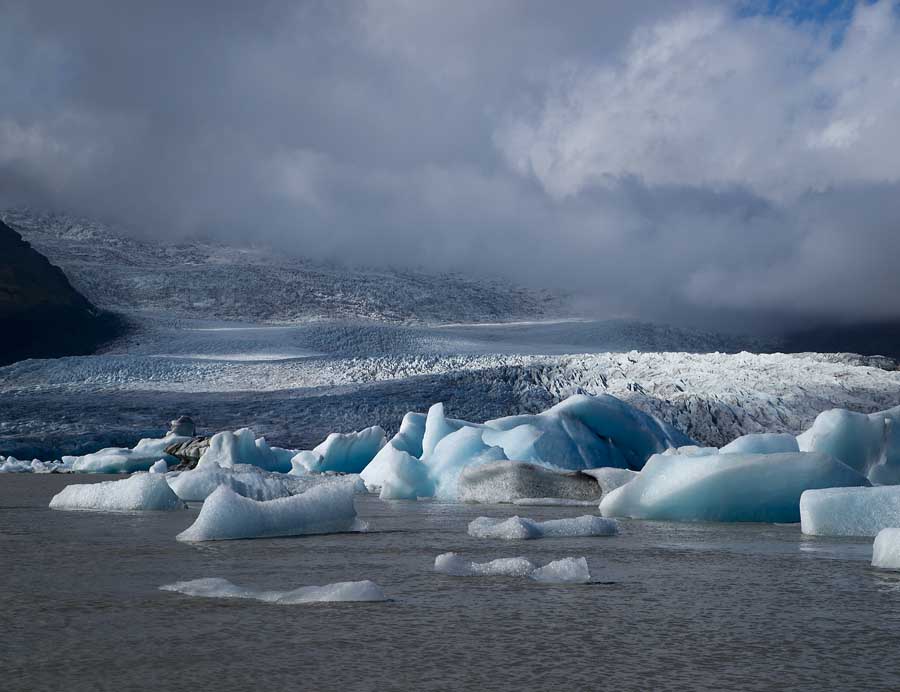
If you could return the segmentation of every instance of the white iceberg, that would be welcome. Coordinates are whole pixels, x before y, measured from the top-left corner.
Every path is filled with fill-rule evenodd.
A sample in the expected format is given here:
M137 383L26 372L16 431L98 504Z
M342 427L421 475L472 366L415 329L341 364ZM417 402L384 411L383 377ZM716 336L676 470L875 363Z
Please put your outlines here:
M168 465L164 459L160 459L151 466L149 470L150 473L159 474L166 474L168 471Z
M445 553L435 557L434 571L451 576L500 576L527 577L545 583L588 583L591 579L588 565L585 557L576 558L569 557L554 561L540 567L523 557L502 558L483 563L478 563L466 560L456 553Z
M900 570L900 528L886 528L879 531L875 539L873 546L873 551L872 566L885 569Z
M93 453L81 456L66 458L73 471L91 473L131 473L139 471L148 471L160 458L168 463L177 464L178 460L166 454L165 449L171 445L192 439L184 436L167 435L163 438L147 438L140 440L134 448L105 448Z
M194 580L177 582L159 587L160 590L176 592L191 596L210 598L229 598L252 599L264 602L283 605L331 602L375 602L387 600L381 588L372 581L339 582L320 586L308 586L286 591L274 591L256 590L240 587L223 578L206 578Z
M210 438L209 446L198 461L196 468L200 469L217 467L230 468L236 465L252 465L271 472L288 472L291 468L290 458L296 453L292 450L278 450L271 448L263 437L257 438L251 428L243 428L233 432L225 431L217 433ZM288 451L287 456L282 452Z
M291 459L292 473L319 473L328 471L346 473L360 473L375 457L386 441L384 430L378 426L373 426L360 431L351 433L332 433L321 443L312 450L301 452Z
M51 509L62 510L83 510L107 512L164 511L184 509L185 505L170 488L164 476L159 474L139 473L122 480L69 485L52 498L49 505Z
M800 521L800 496L806 489L868 485L868 481L854 470L825 454L809 453L751 455L723 454L701 456L655 455L647 463L638 478L606 495L599 505L603 516L680 521L733 521L791 523Z
M478 517L468 525L468 535L478 538L492 538L509 540L524 539L533 539L549 537L570 537L611 536L617 534L618 526L616 520L592 515L586 515L575 518L549 520L541 522L516 516L506 519Z
M359 529L354 504L354 487L347 483L336 483L314 487L301 494L267 501L257 501L243 496L224 486L219 487L206 499L196 520L191 526L176 537L180 541L190 542L344 532Z
M594 500L594 504L599 502L602 491L595 479L578 471L568 471L528 462L502 460L487 463L467 465L460 473L457 484L457 499L462 502L497 503L515 502L523 498L566 498L576 500Z
M873 484L900 484L900 406L867 415L842 409L833 409L819 414L810 429L797 437L801 451L816 451L828 454L868 477Z
M801 529L804 534L832 536L875 536L881 529L891 527L900 527L900 486L883 486L879 487L838 487L816 490L809 490L803 493L800 500Z

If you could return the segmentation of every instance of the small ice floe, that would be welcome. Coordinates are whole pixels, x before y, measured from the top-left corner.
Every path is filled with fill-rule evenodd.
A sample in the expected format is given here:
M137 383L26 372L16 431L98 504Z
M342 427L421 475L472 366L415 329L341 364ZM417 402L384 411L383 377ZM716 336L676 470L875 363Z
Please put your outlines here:
M882 529L900 526L900 486L882 486L878 487L838 487L805 491L800 500L801 530L804 534L830 536L876 536Z
M873 551L872 566L885 569L900 570L900 528L885 528L878 532L873 545Z
M139 473L122 480L93 483L73 484L68 486L52 498L49 507L58 510L82 510L108 512L161 511L185 509L185 505L171 489L162 474Z
M438 555L435 559L434 570L440 573L452 576L501 576L528 577L537 581L548 583L588 583L591 578L586 558L566 557L539 567L524 557L502 558L483 563L477 563L466 560L455 552Z
M375 602L387 600L381 588L375 583L369 580L349 582L340 582L319 586L308 586L286 591L273 591L257 590L240 587L223 578L204 578L187 581L183 581L161 586L159 590L176 592L191 596L210 598L228 598L249 599L283 605L333 602Z
M618 526L615 520L592 515L585 515L580 517L551 520L540 522L527 518L515 516L508 519L499 519L479 516L468 525L468 535L478 538L492 538L510 540L534 539L549 537L569 537L612 536L618 532Z
M243 496L226 486L219 487L206 499L194 524L177 536L177 540L190 542L346 532L360 529L354 504L354 487L347 482L317 486L301 494L267 501L257 501Z

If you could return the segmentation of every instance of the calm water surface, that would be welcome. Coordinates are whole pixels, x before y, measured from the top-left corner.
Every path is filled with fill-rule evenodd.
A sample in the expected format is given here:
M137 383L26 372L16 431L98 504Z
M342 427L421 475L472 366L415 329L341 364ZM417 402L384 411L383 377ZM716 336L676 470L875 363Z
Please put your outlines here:
M0 690L285 690L899 690L900 682L900 576L870 568L871 540L804 538L796 526L622 522L619 537L504 542L467 537L466 523L478 515L506 516L518 513L540 519L579 515L591 508L460 506L421 502L384 503L374 497L358 497L357 506L371 533L225 542L196 546L177 543L173 537L191 523L197 511L121 515L49 511L48 500L66 484L104 480L100 477L0 476ZM368 579L378 582L391 601L372 604L273 605L253 601L195 598L157 590L161 584L203 577L224 577L242 586L279 590L338 581ZM455 550L476 561L522 555L540 564L564 556L587 556L596 584L558 587L515 578L453 578L432 573L434 556Z

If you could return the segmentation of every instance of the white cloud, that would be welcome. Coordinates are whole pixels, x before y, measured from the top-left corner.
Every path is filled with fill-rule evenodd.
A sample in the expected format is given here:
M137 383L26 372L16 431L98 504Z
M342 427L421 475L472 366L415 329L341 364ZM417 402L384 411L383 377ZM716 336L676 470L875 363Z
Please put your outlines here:
M900 177L900 140L895 133L900 117L900 74L892 67L900 64L897 14L893 0L883 0L870 6L859 4L842 42L833 47L826 32L815 32L810 24L793 24L777 17L739 17L718 6L696 9L636 31L627 49L615 60L570 66L548 85L541 109L535 117L511 116L494 139L515 172L535 176L550 195L561 200L590 187L633 176L650 185L728 186L741 184L772 200L782 201L833 185L899 181Z

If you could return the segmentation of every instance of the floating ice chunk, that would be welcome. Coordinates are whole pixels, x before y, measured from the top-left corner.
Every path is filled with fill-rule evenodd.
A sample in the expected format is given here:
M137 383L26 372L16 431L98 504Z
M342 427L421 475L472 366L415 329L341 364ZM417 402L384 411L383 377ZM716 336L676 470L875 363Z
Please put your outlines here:
M11 456L4 459L1 456L2 463L0 463L0 473L28 473L33 471L32 462L23 461Z
M551 520L540 522L516 516L504 520L486 517L478 517L469 524L468 531L469 535L478 538L494 538L510 540L523 539L532 539L548 537L578 537L615 535L619 530L616 520L590 515L585 515L580 517Z
M233 432L226 431L215 434L210 440L208 448L200 458L196 467L202 469L216 467L229 468L239 464L252 465L268 471L285 472L290 470L291 466L290 461L281 454L276 454L269 446L264 438L257 438L251 428L243 428Z
M502 558L483 563L477 563L466 560L456 553L446 553L436 556L434 567L435 571L452 576L528 576L535 570L536 566L524 557Z
M242 496L225 486L220 487L207 498L194 524L177 536L180 541L200 541L329 533L350 531L358 528L353 498L354 490L350 484L339 483L317 486L299 495L266 501L256 501Z
M581 500L593 499L598 503L602 491L594 479L581 473L526 462L502 460L492 462L466 466L459 475L457 490L457 499L462 502L501 503L513 502L522 498L554 497Z
M69 485L51 499L50 508L60 510L83 510L109 512L125 512L151 510L176 510L185 508L184 504L169 487L164 476L160 474L139 473L122 480Z
M429 475L428 469L423 462L404 451L396 449L391 441L379 451L375 458L364 470L361 477L370 491L380 490L381 499L409 499L414 500L420 497L430 497L434 495L434 484Z
M837 487L818 490L809 490L803 493L800 500L801 529L804 534L838 536L875 536L881 529L889 527L900 527L900 486L883 486L870 488L860 487Z
M134 448L106 448L93 453L71 459L71 469L77 472L98 473L130 473L138 471L146 471L159 460L163 459L174 464L179 462L176 458L166 455L165 449L170 445L189 440L190 438L169 435L158 439L148 438L140 440Z
M606 467L587 469L580 472L583 474L592 477L600 487L601 493L604 496L617 488L622 486L633 480L639 476L639 472L626 469Z
M384 430L378 426L373 426L354 433L332 433L310 452L301 452L292 459L292 472L299 472L302 468L309 472L323 472L330 471L346 473L358 473L364 470L384 445L386 440Z
M619 516L647 519L684 521L746 521L792 523L800 520L800 497L805 489L868 485L868 481L857 472L825 454L796 453L756 455L722 454L696 457L675 455L654 455L647 463L638 478L606 495L599 505L603 516Z
M875 539L873 546L873 551L872 566L885 569L900 570L900 528L886 528L879 531Z
M588 583L591 578L585 557L576 558L570 557L551 562L540 568L524 557L502 558L483 563L471 562L454 553L445 553L435 557L434 571L452 576L502 576L527 577L545 583Z
M740 436L719 450L720 454L761 454L784 453L795 453L800 451L796 437L786 433L757 433Z
M164 474L168 472L168 465L164 459L160 459L151 466L149 470L150 473L159 474Z
M900 406L868 415L840 409L825 411L816 418L811 428L797 438L801 450L827 453L865 475L875 484L900 484Z
M300 476L267 472L255 466L239 464L225 469L217 466L201 468L169 474L168 483L182 500L190 502L202 502L220 486L226 486L242 496L261 501L265 501L299 494L317 485L337 483L350 484L357 492L365 492L365 488L357 475L351 474L343 475L319 474Z
M319 586L307 586L288 591L272 591L256 590L240 587L225 579L219 578L206 578L179 582L159 587L160 590L176 592L191 596L210 598L231 598L252 599L281 605L327 602L374 602L387 600L381 588L372 581L341 582Z
M585 557L575 558L569 557L554 561L533 571L529 576L536 581L547 583L570 583L577 584L590 582L591 578L587 561Z

